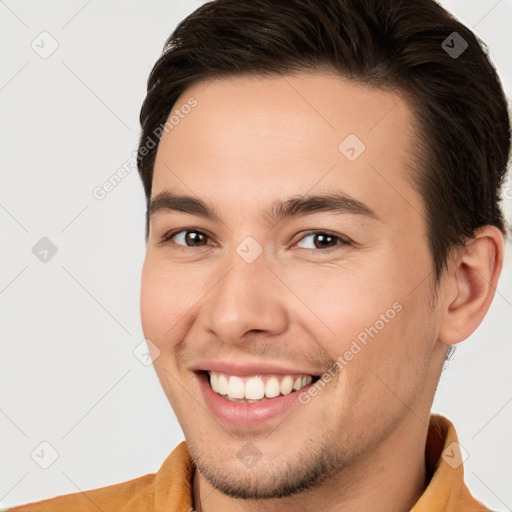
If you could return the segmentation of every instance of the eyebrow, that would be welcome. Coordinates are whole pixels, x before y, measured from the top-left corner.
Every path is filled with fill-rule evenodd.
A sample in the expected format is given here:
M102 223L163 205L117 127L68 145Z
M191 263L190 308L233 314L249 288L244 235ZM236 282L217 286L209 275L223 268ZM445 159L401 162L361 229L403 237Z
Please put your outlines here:
M365 216L377 220L381 220L373 210L366 204L342 192L334 192L328 194L304 196L295 196L283 201L275 201L269 209L263 212L263 216L273 222L278 222L286 218L292 218L309 215L320 212L329 212L339 214L353 214ZM173 211L186 213L202 217L207 219L220 221L221 218L212 205L198 198L186 195L177 194L167 190L161 192L151 199L149 207L149 218L159 213L164 213Z

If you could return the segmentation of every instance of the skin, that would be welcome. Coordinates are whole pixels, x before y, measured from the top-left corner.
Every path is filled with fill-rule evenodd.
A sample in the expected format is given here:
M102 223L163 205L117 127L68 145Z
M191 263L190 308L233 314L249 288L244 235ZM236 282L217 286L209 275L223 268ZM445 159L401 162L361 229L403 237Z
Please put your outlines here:
M181 426L198 471L193 481L194 507L200 511L407 511L416 503L427 485L423 455L430 411L447 346L464 340L479 326L492 301L503 259L503 236L496 227L484 226L463 250L454 251L434 296L433 261L427 244L426 219L422 198L412 185L409 153L416 131L411 111L399 95L351 83L335 75L303 72L295 75L268 78L239 77L196 84L184 92L172 110L194 97L199 104L160 140L155 164L152 197L167 189L209 201L221 218L217 221L181 212L160 212L152 218L141 284L141 312L144 335L161 351L153 365ZM307 405L297 405L286 417L251 428L234 428L221 423L209 412L190 367L201 360L212 359L234 362L260 361L316 369L318 374L328 371L362 331L376 322L396 302L403 307ZM293 196L320 194L339 190L367 204L379 220L356 214L319 212L273 223L261 213L274 202ZM365 143L366 150L352 163L337 148L350 132ZM236 253L236 247L249 235L263 248L263 253L250 265ZM261 458L249 469L236 455L248 441L261 452ZM165 234L182 229L195 230L205 234L199 243L187 242L182 232L164 244L158 244ZM335 239L323 246L309 231L326 231L353 241L348 246Z

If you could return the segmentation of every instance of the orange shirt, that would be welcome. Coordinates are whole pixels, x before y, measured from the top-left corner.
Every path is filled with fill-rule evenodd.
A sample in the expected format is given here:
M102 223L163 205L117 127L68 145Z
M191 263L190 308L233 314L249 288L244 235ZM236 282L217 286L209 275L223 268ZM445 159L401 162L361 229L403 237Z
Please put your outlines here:
M149 474L126 482L88 491L69 494L8 509L8 512L96 512L100 510L104 512L124 511L135 512L191 512L193 508L192 484L195 468L184 440L172 451L156 474ZM427 473L431 477L429 484L411 512L478 512L489 511L485 506L472 497L464 482L462 460L456 432L452 423L441 415L431 415L426 444L425 456Z

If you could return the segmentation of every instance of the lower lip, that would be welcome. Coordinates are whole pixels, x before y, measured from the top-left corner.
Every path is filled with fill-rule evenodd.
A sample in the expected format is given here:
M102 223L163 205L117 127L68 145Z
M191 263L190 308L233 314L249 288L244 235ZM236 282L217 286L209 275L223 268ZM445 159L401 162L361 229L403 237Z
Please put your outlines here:
M315 384L315 381L297 391L259 402L233 402L214 392L209 383L207 375L203 372L195 372L206 403L217 418L224 422L235 426L248 427L259 425L284 413L299 403L298 400L300 393L308 391L309 387Z

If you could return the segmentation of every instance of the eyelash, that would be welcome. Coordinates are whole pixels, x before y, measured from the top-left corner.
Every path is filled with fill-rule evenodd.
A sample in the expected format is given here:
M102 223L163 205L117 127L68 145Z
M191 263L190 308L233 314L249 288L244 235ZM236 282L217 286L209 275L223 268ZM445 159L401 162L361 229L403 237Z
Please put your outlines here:
M311 235L327 235L341 242L331 247L323 249L301 249L307 251L327 253L331 252L342 247L352 245L351 241L334 233L328 231L319 230L308 232L301 237L295 244L300 242ZM208 235L199 230L187 228L183 229L175 230L164 235L158 245L165 245L169 243L174 236L183 232L187 233L188 232L198 233L205 236L209 239ZM201 249L207 246L187 246L174 244L183 251L198 249Z

